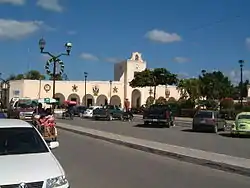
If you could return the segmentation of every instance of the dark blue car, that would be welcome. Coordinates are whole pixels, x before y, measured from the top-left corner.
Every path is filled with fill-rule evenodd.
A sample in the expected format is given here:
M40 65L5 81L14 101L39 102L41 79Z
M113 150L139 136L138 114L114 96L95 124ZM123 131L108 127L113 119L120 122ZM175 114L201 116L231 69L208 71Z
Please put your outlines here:
M0 112L0 119L4 119L7 118L4 112Z

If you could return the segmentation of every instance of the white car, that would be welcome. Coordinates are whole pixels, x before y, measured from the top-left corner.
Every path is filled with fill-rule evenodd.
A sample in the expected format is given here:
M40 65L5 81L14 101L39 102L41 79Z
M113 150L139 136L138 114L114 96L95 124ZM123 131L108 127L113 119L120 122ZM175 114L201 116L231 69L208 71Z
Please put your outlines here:
M87 118L92 118L93 116L93 110L97 109L98 108L102 108L99 106L92 106L87 109L86 110L82 116L82 117Z
M30 124L24 121L15 119L0 119L0 165L1 169L0 182L0 188L60 188L70 188L69 184L65 176L65 173L62 167L56 158L53 154L50 149L53 149L59 146L59 142L51 142L47 144L37 129Z

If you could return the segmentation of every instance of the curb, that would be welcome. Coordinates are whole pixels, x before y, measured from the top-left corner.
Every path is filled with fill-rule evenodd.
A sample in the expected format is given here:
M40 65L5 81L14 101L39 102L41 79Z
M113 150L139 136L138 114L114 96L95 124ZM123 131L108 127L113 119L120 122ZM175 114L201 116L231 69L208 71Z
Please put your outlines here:
M163 149L157 148L156 148L136 143L132 143L128 141L121 140L113 138L109 138L108 136L101 136L97 134L91 133L85 131L72 129L73 128L68 128L58 125L57 126L58 128L63 130L82 135L101 140L131 148L142 151L155 154L158 155L164 156L186 162L196 164L203 166L210 167L210 168L224 171L242 175L250 177L250 167L248 168L244 165L249 163L250 159L237 158L232 161L236 164L230 164L221 159L217 160L216 159L212 160L205 159L201 157L196 157L188 155L177 153L179 152L167 151ZM245 164L238 165L236 163L241 160L245 162ZM220 155L226 157L226 155L221 154L217 154ZM227 156L230 157L232 156Z

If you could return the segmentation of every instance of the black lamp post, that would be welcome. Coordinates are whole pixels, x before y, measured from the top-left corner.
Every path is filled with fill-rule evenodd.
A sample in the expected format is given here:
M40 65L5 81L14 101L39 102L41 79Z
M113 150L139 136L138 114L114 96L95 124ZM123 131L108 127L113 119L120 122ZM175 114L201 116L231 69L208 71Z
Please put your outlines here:
M112 80L109 81L110 85L110 89L109 96L110 94L109 104L111 104L111 99L112 95L111 97L112 93Z
M4 96L4 102L3 100L4 104L4 107L7 108L8 102L8 96L7 98L8 91L10 87L9 81L2 78L1 79L1 74L0 72L1 87L1 99L3 99L3 94Z
M86 97L87 93L87 79L88 73L86 72L84 72L84 76L85 88L85 99L84 97L85 101L85 106L87 106L87 95Z
M65 44L66 52L67 53L62 53L58 55L53 55L52 53L45 51L44 50L46 43L46 42L43 38L39 40L39 43L40 51L42 54L46 54L50 56L53 60L53 70L52 74L53 80L53 98L55 98L55 83L57 74L56 73L56 67L58 60L59 62L59 57L65 55L65 56L69 56L71 51L72 45L72 43L67 43Z
M244 60L240 60L238 61L240 65L240 102L242 108L243 106L243 68Z

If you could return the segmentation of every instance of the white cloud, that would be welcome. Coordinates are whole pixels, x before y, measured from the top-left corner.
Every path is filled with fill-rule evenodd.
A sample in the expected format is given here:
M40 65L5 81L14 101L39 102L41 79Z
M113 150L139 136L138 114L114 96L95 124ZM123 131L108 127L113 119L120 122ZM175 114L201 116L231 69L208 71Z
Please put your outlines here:
M61 4L60 6L59 0L38 0L37 2L37 6L43 7L42 8L50 11L61 12L63 11L63 8Z
M175 57L174 59L173 57L173 61L177 63L185 63L190 61L190 59L189 58L181 57Z
M97 61L100 59L98 57L92 54L88 53L83 53L80 55L80 59L81 58L85 60L93 61Z
M150 40L162 43L170 43L180 41L182 40L180 36L178 34L174 33L168 33L162 30L155 29L153 30L152 30L146 33L145 37L149 39Z
M228 74L230 75L228 75L231 80L233 84L238 84L240 81L240 70L233 70ZM246 79L250 80L250 70L243 70L243 81L248 80Z
M249 51L250 49L250 37L246 38L245 42L246 46L248 49Z
M5 2L6 4L19 5L17 6L24 5L26 2L26 0L0 0L0 4L4 4Z
M105 59L106 62L114 63L118 63L122 60L119 58L110 57Z
M43 28L44 24L42 21L21 21L6 19L0 19L0 39L17 39L25 37L31 34L36 32L42 28Z

